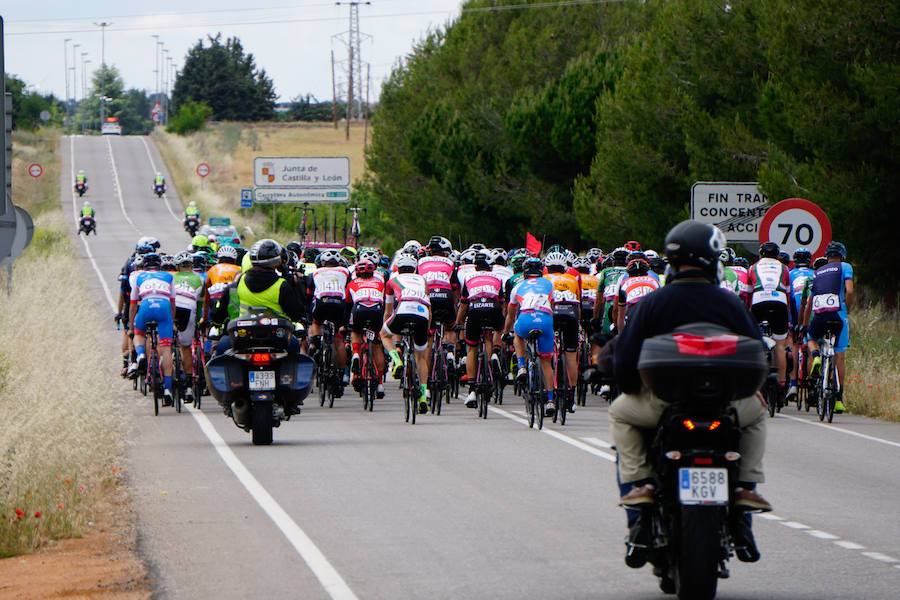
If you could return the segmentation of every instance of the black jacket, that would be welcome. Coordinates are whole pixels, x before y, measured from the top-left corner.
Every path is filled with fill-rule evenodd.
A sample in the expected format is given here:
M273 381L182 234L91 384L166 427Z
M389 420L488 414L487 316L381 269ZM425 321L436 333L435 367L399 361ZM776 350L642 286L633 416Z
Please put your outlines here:
M259 267L254 267L236 278L232 285L228 287L216 306L211 316L213 323L225 323L228 319L228 309L231 293L237 294L237 284L242 278L250 290L256 293L263 292L274 284L280 278L273 270ZM279 305L288 318L295 322L305 320L307 314L304 304L292 285L283 279L279 291Z
M706 322L723 326L736 334L762 340L759 328L739 298L731 292L710 283L706 279L691 277L674 278L675 280L641 300L629 314L628 322L618 339L615 354L615 377L622 391L626 393L639 393L641 386L641 380L637 368L643 340L652 337L668 333L681 326L697 322Z

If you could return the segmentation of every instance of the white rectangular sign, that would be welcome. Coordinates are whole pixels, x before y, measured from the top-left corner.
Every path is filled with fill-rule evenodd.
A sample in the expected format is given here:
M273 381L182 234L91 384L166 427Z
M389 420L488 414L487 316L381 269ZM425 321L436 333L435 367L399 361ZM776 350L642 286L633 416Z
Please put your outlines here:
M721 229L729 242L759 242L759 227L762 219L769 207L768 197L760 191L756 182L696 182L691 188L691 219L715 225Z
M300 189L294 188L257 188L254 193L256 204L301 203L341 203L348 202L351 194L347 188Z
M254 161L254 185L258 188L349 188L351 184L349 157L256 157Z

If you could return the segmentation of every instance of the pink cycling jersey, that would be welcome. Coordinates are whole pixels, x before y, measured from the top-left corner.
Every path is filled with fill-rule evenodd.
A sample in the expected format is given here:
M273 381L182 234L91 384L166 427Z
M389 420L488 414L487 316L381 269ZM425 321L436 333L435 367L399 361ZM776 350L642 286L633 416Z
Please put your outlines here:
M449 258L440 256L426 256L418 260L418 274L422 276L426 282L428 291L439 290L448 290L452 288L455 268L454 261Z

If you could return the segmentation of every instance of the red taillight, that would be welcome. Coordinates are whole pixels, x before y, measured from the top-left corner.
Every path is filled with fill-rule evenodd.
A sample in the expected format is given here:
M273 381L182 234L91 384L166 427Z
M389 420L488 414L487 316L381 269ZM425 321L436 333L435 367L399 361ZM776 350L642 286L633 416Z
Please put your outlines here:
M693 460L693 464L698 465L712 465L713 463L713 459L709 457L698 457Z
M695 423L691 420L690 419L686 419L682 421L682 423L683 427L689 431L693 431L696 427Z
M677 333L672 335L676 342L678 353L696 356L715 356L732 355L737 352L737 336L728 334L724 335L708 337L683 333Z
M717 429L721 424L721 422L717 420L711 423L708 427L708 431L713 431Z
M266 366L271 364L271 354L267 353L253 353L250 358L251 364L255 366Z

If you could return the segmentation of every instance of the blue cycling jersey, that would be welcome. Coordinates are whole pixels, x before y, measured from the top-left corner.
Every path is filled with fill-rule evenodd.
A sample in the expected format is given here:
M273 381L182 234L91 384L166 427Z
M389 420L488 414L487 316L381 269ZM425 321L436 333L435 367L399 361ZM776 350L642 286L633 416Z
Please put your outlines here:
M796 267L790 271L790 279L791 293L795 310L799 313L804 292L807 282L813 278L815 274L814 269L808 267Z

